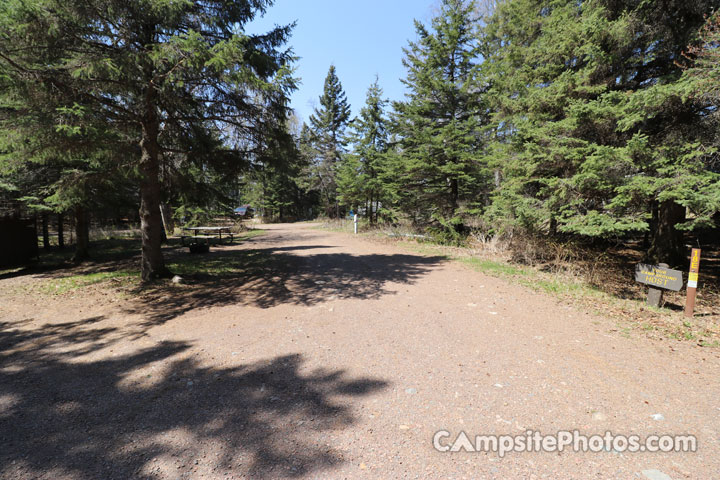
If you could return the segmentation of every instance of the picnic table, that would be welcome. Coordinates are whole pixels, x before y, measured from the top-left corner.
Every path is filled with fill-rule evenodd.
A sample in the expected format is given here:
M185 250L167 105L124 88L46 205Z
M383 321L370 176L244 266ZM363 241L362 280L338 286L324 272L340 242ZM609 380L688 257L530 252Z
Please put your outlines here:
M183 232L191 232L191 235L181 235L181 241L184 247L186 238L187 239L191 240L191 244L199 244L204 243L210 245L211 240L217 240L220 244L223 239L223 233L227 233L225 238L228 238L230 243L235 239L230 226L198 226L196 227L182 227Z

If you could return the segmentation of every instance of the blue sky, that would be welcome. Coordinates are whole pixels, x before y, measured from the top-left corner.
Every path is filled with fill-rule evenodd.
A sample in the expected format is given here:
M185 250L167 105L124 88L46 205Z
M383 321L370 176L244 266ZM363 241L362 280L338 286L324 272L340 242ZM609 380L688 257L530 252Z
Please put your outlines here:
M324 80L331 62L336 65L337 72L353 110L353 115L357 115L364 103L367 89L378 74L386 98L397 100L403 98L404 88L399 79L405 77L405 71L402 65L402 48L416 37L413 22L413 18L428 23L432 17L436 0L277 0L262 19L257 19L247 29L250 34L268 31L275 25L282 25L298 21L290 42L296 55L301 57L295 67L302 83L292 98L292 105L302 120L308 121L322 91Z

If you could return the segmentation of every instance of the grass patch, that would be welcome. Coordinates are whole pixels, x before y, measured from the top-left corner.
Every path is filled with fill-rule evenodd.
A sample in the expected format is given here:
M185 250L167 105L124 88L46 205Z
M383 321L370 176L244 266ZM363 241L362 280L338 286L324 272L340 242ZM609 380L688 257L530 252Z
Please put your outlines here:
M136 281L140 276L139 271L109 271L107 272L100 272L74 275L46 281L39 285L38 290L42 293L52 295L61 295L81 288L114 280L126 284Z
M236 239L241 241L253 239L261 236L265 234L266 232L265 230L259 229L252 229L235 236Z
M211 253L195 255L184 254L173 259L167 266L173 273L182 276L215 276L220 277L235 276L247 272L248 268L262 268L272 261L270 255L254 250L227 251L215 250L211 247ZM253 229L236 236L236 240L245 241L265 235L266 231L259 229Z
M457 257L458 260L482 272L496 276L508 277L523 276L527 276L531 274L530 270L515 266L502 262L474 257Z
M13 268L5 269L0 269L0 276L6 275L10 275L16 273L17 273L25 269L25 267L17 267Z
M177 275L191 277L214 277L219 278L250 276L258 274L275 266L276 259L267 251L255 250L237 250L233 251L218 251L207 254L183 256L168 264L168 268Z
M354 221L347 219L326 219L320 224L312 227L313 229L333 232L348 233L354 233Z
M550 294L563 296L568 295L577 296L590 295L594 296L603 294L597 289L572 278L560 277L556 275L544 273L532 268L513 265L506 262L474 257L461 256L453 258L486 274L501 278L511 279L515 282L527 287Z
M124 287L139 283L140 278L139 263L136 265L134 257L140 254L140 240L129 238L113 238L91 242L91 263L101 265L106 262L118 262L119 267L115 270L96 272L91 271L91 267L82 267L86 272L41 281L36 287L34 291L47 295L60 295L89 286L114 281L116 286ZM168 268L174 273L180 275L200 275L223 276L235 275L243 269L247 269L247 261L250 265L263 264L259 259L253 259L252 251L239 255L237 251L227 252L216 250L207 255L189 255L183 250L182 256L171 255L172 260L167 262ZM73 253L72 249L45 252L34 268L43 269L55 269L72 268L69 261ZM266 231L254 229L235 236L237 241L246 241L263 235ZM174 238L171 242L171 247L179 248Z

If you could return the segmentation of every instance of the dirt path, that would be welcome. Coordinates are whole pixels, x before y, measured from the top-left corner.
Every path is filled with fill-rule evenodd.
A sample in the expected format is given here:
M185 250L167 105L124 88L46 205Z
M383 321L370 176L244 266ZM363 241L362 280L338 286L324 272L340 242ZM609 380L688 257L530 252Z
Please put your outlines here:
M212 265L236 261L251 265L244 276L178 287L161 295L120 297L96 291L51 298L17 295L0 299L0 475L7 479L42 478L301 478L636 479L720 479L720 351L611 333L615 325L547 297L446 261L302 225L274 225L263 235L240 246L219 248L207 258ZM697 453L510 453L502 459L493 453L440 452L433 449L433 435L441 429L450 432L443 445L464 431L469 435L523 435L529 430L550 434L577 429L584 434L695 434L698 442ZM39 278L29 276L0 280L0 285L23 288Z

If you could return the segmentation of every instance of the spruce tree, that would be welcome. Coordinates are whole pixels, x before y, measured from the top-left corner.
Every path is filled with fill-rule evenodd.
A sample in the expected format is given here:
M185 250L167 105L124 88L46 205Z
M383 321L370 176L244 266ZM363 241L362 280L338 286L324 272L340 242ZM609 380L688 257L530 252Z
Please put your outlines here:
M310 118L310 123L314 153L312 172L312 187L320 192L325 208L325 213L329 216L339 216L339 205L337 197L337 164L343 152L346 143L345 136L345 130L349 121L351 112L346 96L340 81L337 76L335 66L331 65L325 80L323 92L319 99L320 104L314 111Z
M371 223L376 223L378 211L382 200L383 186L379 176L384 164L385 154L387 150L387 119L385 113L385 108L387 101L383 99L383 93L377 78L367 91L365 106L361 110L359 116L351 122L348 139L352 144L352 152L344 156L341 162L338 173L338 191L341 201L356 208L362 206L366 209L367 215Z
M102 112L96 112L81 103L83 99L79 97L72 98L72 107L62 106L50 91L9 75L0 76L0 152L0 180L16 186L14 195L6 195L6 199L23 204L28 211L38 213L44 218L51 212L70 212L74 217L76 239L74 261L81 261L89 257L89 216L91 210L112 209L111 203L134 200L134 196L125 190L134 175L124 162L129 145Z
M403 80L408 90L405 101L394 102L394 132L399 138L399 156L391 157L402 163L395 169L402 172L402 188L412 191L417 209L414 213L416 219L424 223L432 219L457 231L462 230L461 203L474 202L484 189L482 157L483 144L481 126L485 120L486 110L483 100L483 87L479 76L480 50L477 34L478 19L474 2L459 0L443 0L437 17L432 20L430 30L416 20L415 25L418 38L405 49L403 63L407 70L407 78Z
M666 16L667 8L648 3L589 2L513 0L500 5L485 30L486 60L485 71L492 88L490 97L495 115L494 165L502 172L502 181L488 214L495 226L509 218L530 231L573 234L593 238L607 238L648 231L653 239L647 258L676 265L685 259L682 230L695 227L714 212L711 191L717 187L717 179L707 168L708 123L702 118L707 114L708 103L689 98L677 60L687 45L693 43L704 14L710 12L711 2L681 3L673 6L676 16ZM686 210L691 211L693 219L686 222Z

